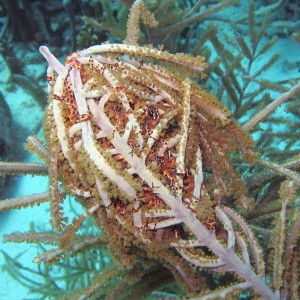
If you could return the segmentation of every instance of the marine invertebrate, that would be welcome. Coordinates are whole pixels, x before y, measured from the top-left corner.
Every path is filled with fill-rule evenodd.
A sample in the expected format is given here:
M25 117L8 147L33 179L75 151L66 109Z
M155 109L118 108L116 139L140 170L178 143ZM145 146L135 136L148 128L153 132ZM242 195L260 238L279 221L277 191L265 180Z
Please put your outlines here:
M50 96L45 119L45 146L35 137L28 138L27 148L41 157L47 165L50 178L50 189L47 195L33 200L38 203L48 197L51 202L52 225L60 233L58 250L39 256L36 261L57 259L69 250L74 252L87 247L88 241L76 247L76 231L90 214L97 220L116 259L134 271L149 258L154 259L166 266L191 294L197 295L210 278L192 269L196 267L218 273L235 272L241 280L233 280L234 285L210 293L209 298L237 293L241 289L251 288L265 299L278 299L283 276L282 261L287 205L292 202L299 175L272 163L273 168L290 178L281 185L282 210L275 233L279 233L277 241L279 247L274 255L274 267L280 266L273 274L272 288L267 285L265 279L265 260L259 243L247 223L233 208L238 208L242 211L251 208L252 202L247 195L247 189L234 163L236 157L248 161L255 161L256 157L252 150L253 144L249 135L229 116L229 112L212 96L199 87L192 78L197 71L202 74L205 67L204 58L179 54L174 55L149 46L137 46L137 21L141 13L150 24L156 25L141 1L136 1L131 13L127 44L102 44L71 54L63 66L45 46L39 49L49 63L47 75ZM64 193L75 195L77 199L86 209L86 213L67 224L61 205ZM100 287L96 285L82 294L87 297ZM297 239L296 233L289 244L293 245ZM27 204L26 199L12 206ZM1 206L7 209L9 201ZM299 226L297 221L294 228L295 232ZM158 271L153 265L148 269ZM260 118L253 118L255 124Z

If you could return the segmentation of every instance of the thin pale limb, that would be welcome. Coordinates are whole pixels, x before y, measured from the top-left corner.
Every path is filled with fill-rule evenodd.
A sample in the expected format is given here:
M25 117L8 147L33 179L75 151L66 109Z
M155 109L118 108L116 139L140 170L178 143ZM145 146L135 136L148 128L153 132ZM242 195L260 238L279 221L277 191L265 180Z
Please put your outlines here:
M278 174L283 175L291 179L297 183L300 184L300 177L297 172L295 172L281 165L277 164L276 163L264 160L259 160L258 163L269 168L276 171Z
M44 192L46 193L31 194L33 195L26 196L22 196L5 200L1 200L0 203L0 211L2 211L24 207L31 206L35 204L39 204L45 202L50 201L48 192Z
M295 86L291 88L288 92L284 93L267 106L261 111L254 116L247 122L242 126L243 129L247 131L251 131L252 130L262 121L270 114L280 105L284 102L288 100L300 91L300 80Z
M9 175L25 175L29 174L34 175L42 175L47 176L48 174L48 169L47 165L38 163L34 163L14 162L13 163L7 162L0 162L0 176Z

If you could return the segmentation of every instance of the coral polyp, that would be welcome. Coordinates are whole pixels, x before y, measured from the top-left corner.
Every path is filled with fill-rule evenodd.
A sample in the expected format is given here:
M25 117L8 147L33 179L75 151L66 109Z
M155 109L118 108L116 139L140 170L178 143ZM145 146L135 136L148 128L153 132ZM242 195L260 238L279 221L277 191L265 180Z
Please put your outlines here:
M246 161L254 157L251 148L253 144L250 137L229 117L229 112L212 96L199 87L191 78L196 71L203 72L205 65L204 58L179 54L174 55L149 47L119 44L103 44L80 51L68 57L64 66L44 46L39 49L49 63L47 77L52 79L49 83L49 103L46 110L45 127L46 147L50 156L49 170L52 186L51 190L52 224L57 230L62 231L61 245L66 248L71 242L71 232L75 232L88 215L94 215L112 236L117 236L116 230L122 229L124 239L146 251L148 255L166 261L172 269L178 258L172 250L191 246L194 242L202 244L213 236L218 245L217 251L225 251L216 239L215 230L218 223L215 208L221 204L220 199L234 197L238 207L246 206L246 189L232 163L234 155L245 156ZM58 183L60 180L67 192L77 196L88 212L65 228L61 209ZM199 266L203 263L194 263L194 256L203 256L204 266L215 267L225 265L224 259L208 256L196 248L192 251L184 250L183 258ZM191 292L199 289L186 274L182 260L174 270ZM169 254L165 257L159 252L162 248ZM224 242L231 243L226 237Z
M52 263L69 254L73 255L89 248L106 245L119 265L95 277L91 287L84 289L76 299L85 299L90 296L105 295L110 299L121 298L129 280L131 287L140 283L139 292L142 296L143 283L148 282L146 295L152 292L162 282L170 282L172 276L196 299L215 299L239 295L241 290L252 289L251 293L266 299L280 299L280 287L287 284L290 274L283 270L283 258L289 264L297 252L291 250L298 242L299 217L296 208L293 217L293 224L288 227L292 232L285 251L284 237L286 233L287 206L297 207L295 196L300 180L297 172L288 169L289 165L281 165L260 159L249 132L278 106L300 90L299 84L270 104L241 127L230 114L229 110L198 84L204 78L207 65L203 57L183 54L172 54L149 45L138 46L138 22L141 15L150 28L158 25L141 1L135 1L129 16L127 37L123 43L104 43L70 54L64 63L60 62L45 45L40 47L40 52L48 62L47 76L49 97L45 112L44 130L45 144L35 137L28 137L26 149L44 159L44 165L30 165L31 172L44 172L47 167L49 178L49 191L39 197L4 201L1 210L50 200L51 226L58 233L55 237L58 247L38 256L34 261ZM271 168L273 173L262 174L256 181L272 178L277 174L285 178L276 183L280 206L275 209L281 212L276 224L271 230L277 242L272 261L267 268L264 250L249 224L241 215L250 211L254 216L257 200L249 179L248 186L240 172L257 164ZM63 204L66 194L71 195L84 207L85 213L73 219L72 223L68 223ZM92 216L102 235L83 238L77 234L88 217ZM17 235L10 240L39 241L54 236L49 233L39 235L32 232L32 235ZM272 285L267 285L267 272L273 274ZM111 278L115 285L107 292L102 292L110 283ZM153 289L149 281L152 275L157 281ZM220 288L220 278L231 285ZM299 163L297 156L291 163L293 167ZM8 164L7 168L13 173L13 166ZM266 235L264 228L255 227ZM119 284L119 278L125 278Z
M84 50L68 57L65 66L59 63L46 47L41 47L41 52L49 63L48 78L56 78L49 83L50 99L46 110L45 129L47 147L52 154L58 177L69 192L88 199L89 206L104 206L108 215L117 217L118 221L137 237L155 239L156 232L147 230L173 227L180 223L170 211L177 202L181 202L192 211L200 211L196 206L207 205L200 202L207 194L211 195L216 188L227 195L233 190L237 192L238 175L232 166L230 155L234 153L250 153L251 139L245 136L237 124L228 118L228 111L213 97L200 88L182 71L175 74L163 63L186 64L186 68L203 70L205 65L202 58L192 58L169 54L150 48L134 46L104 44ZM203 178L203 167L212 174L210 179ZM205 219L213 218L213 209L205 211ZM161 229L161 234L173 235L167 230ZM57 229L61 227L56 219ZM154 57L158 62L150 62ZM239 185L239 190L243 189L243 185Z

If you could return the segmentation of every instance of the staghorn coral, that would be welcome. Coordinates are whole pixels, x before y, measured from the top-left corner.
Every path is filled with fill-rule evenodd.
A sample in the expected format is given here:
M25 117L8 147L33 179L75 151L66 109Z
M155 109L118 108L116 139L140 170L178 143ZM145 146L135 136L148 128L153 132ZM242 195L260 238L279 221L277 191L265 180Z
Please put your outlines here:
M35 137L28 138L27 148L41 157L47 165L50 179L50 191L35 198L9 200L2 202L1 208L6 209L51 200L52 225L61 235L57 238L58 248L36 258L36 262L45 261L52 262L69 253L80 252L100 242L89 239L79 243L76 232L90 215L95 219L115 259L130 270L126 272L117 268L109 269L93 281L92 286L79 293L81 298L100 294L105 290L107 298L114 299L128 288L128 280L140 299L143 294L141 289L145 284L150 291L149 274L165 283L170 282L170 271L192 296L211 299L239 294L241 289L249 288L265 299L277 299L286 295L297 295L297 278L298 260L292 260L298 252L294 251L299 239L299 217L295 198L296 188L299 184L299 175L285 166L259 160L252 150L254 145L246 130L255 127L284 97L285 101L299 91L299 84L294 88L244 125L244 130L229 116L229 112L212 96L200 88L192 78L198 72L202 73L206 66L203 58L179 54L173 55L149 46L140 47L136 44L138 27L134 20L144 8L142 1L136 1L132 9L126 42L130 44L104 44L86 49L70 55L64 67L45 46L39 49L48 62L48 87L50 96L45 119L45 146ZM236 159L260 163L273 169L275 173L289 178L278 183L281 208L276 225L272 231L275 248L266 269L262 249L255 235L240 214L252 210L253 203L236 165ZM86 208L86 213L67 224L62 208L64 193L75 195L77 200ZM210 271L222 274L229 286L211 291L207 289ZM10 240L39 241L50 239L47 235L22 235L14 236ZM21 173L31 169L38 173L46 171L40 164L21 168ZM107 281L124 276L125 280L117 283L107 291ZM265 283L265 269L272 275L270 287ZM15 172L18 166L3 164L7 168L4 172ZM293 224L287 224L287 213L292 215ZM286 263L296 271L292 273L283 267ZM237 273L238 278L228 278L230 272ZM217 286L219 281L215 276L214 280ZM195 270L195 266L204 271Z

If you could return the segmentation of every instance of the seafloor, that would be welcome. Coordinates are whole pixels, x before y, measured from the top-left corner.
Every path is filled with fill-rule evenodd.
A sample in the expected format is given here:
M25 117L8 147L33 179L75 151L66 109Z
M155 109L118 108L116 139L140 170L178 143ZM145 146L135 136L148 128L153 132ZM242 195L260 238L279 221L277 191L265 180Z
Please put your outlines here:
M0 91L10 112L11 118L2 109L0 117L3 123L5 119L11 119L5 123L9 128L0 128L0 133L3 137L10 132L11 140L8 138L10 152L6 153L7 157L1 157L2 160L13 161L36 161L36 157L28 154L22 149L28 135L37 135L42 137L43 112L46 101L46 73L47 65L39 53L38 48L42 43L46 45L51 42L53 50L58 50L62 62L68 52L71 52L71 40L63 37L57 37L57 45L46 37L40 38L41 32L32 32L32 41L23 40L17 32L7 32L1 35L0 45L2 52L0 56ZM0 249L11 257L17 257L20 263L30 268L36 268L35 264L31 263L33 259L41 250L35 244L25 244L3 243L3 235L18 231L25 232L34 227L40 230L49 230L49 204L46 203L37 207L9 211L0 213ZM264 79L277 82L286 80L299 78L300 61L299 57L300 45L291 36L287 27L276 31L270 23L269 34L265 39L270 39L276 34L278 40L268 53L256 60L253 70L260 67L275 53L280 53L281 57L268 71L262 74ZM4 182L0 188L0 199L46 191L48 185L46 177L29 176L13 176ZM15 281L4 269L0 274L0 299L16 299L20 300L41 299L36 295L28 294L28 289L19 282ZM243 6L234 6L225 10L210 18L221 24L220 28L226 33L227 37L233 37L232 28L225 22L219 20L229 20L233 22L239 19L241 15L246 15L248 1L242 1ZM3 31L7 20L18 26L18 20L11 20L3 4L0 4L1 9L0 26ZM31 1L36 9L32 12L39 13L43 12L42 6L45 1ZM254 1L262 10L264 5L274 3L271 1ZM63 1L53 1L52 5L59 8ZM0 254L0 267L5 265L4 256ZM279 92L272 92L270 96L274 99L278 96ZM13 1L19 6L29 1ZM277 111L277 116L284 112L282 108ZM69 18L66 12L64 18ZM68 33L68 27L64 30ZM44 97L38 100L37 97Z

